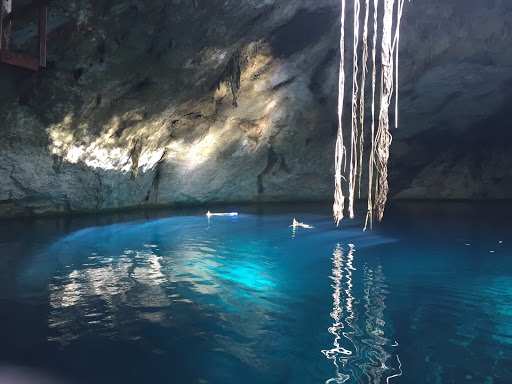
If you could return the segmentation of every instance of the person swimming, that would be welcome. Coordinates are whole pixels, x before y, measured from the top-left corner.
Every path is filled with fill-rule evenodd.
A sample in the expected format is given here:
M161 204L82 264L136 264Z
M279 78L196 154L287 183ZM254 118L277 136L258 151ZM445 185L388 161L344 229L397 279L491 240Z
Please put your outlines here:
M296 221L296 220L294 217L291 227L297 228L295 227L301 227L310 229L315 227L305 224L301 222Z
M213 216L238 216L238 214L237 212L221 213L211 213L209 210L206 214L207 217L209 218Z

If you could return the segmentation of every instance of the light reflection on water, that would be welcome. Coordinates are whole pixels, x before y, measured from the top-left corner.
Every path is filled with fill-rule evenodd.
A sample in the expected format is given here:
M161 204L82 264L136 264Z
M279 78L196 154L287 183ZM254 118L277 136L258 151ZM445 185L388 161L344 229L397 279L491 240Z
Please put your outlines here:
M47 338L65 345L79 338L84 325L93 329L95 334L112 338L120 337L118 314L128 307L134 308L134 313L137 318L165 326L172 318L173 302L192 304L217 311L223 320L228 322L231 330L245 336L262 333L260 317L232 314L246 309L264 316L266 310L281 310L280 306L266 299L278 286L275 266L269 257L269 251L262 248L261 244L237 240L226 242L214 242L210 240L189 241L188 237L193 237L194 227L184 240L179 233L173 233L174 239L167 239L165 245L168 249L164 252L155 244L142 244L139 249L126 249L117 257L115 245L124 243L117 237L133 232L131 228L110 231L108 239L99 237L87 230L84 235L96 244L91 248L86 241L76 234L71 235L71 239L79 239L85 251L83 255L64 267L57 263L55 273L49 285L50 306L49 327L58 334ZM63 240L64 251L54 246L50 247L54 259L65 259L71 245L68 240ZM37 272L32 267L25 276L37 277ZM260 357L252 356L246 359L255 363Z
M333 254L333 259L334 267L332 271L334 276L330 276L334 282L333 286L334 290L333 299L334 297L333 311L331 312L331 316L334 320L333 326L328 329L328 331L335 336L334 347L330 350L324 350L322 351L328 359L332 360L336 370L335 372L336 376L326 381L326 383L336 382L339 383L343 383L348 380L350 376L339 371L338 359L345 364L346 359L338 355L343 355L348 356L352 354L352 350L345 348L340 345L340 340L342 336L342 331L344 327L343 318L344 306L342 302L342 288L344 272L343 269L343 252L339 244ZM350 252L354 251L351 248Z
M98 337L121 343L135 342L157 355L180 352L161 345L146 334L151 327L171 330L169 343L172 349L173 339L196 337L203 341L185 348L200 348L200 343L207 343L207 350L200 353L221 354L235 357L240 363L258 370L271 370L274 364L261 350L276 350L283 337L272 326L286 309L291 297L286 289L282 290L283 278L278 267L277 248L264 237L252 238L245 229L231 236L229 231L237 228L237 219L205 220L201 218L181 218L116 225L105 228L91 228L71 234L52 245L36 259L20 278L24 291L36 297L47 290L49 298L48 329L46 339L64 349L71 348L82 340ZM234 371L233 377L240 374Z
M401 366L399 373L390 373L392 370L389 360L393 353L392 348L398 344L391 344L390 340L384 337L384 317L385 301L387 292L381 265L377 265L374 269L367 265L363 266L363 275L361 279L364 289L364 316L360 320L358 312L362 306L362 300L356 300L353 293L354 287L353 274L358 271L354 266L354 259L356 252L354 244L349 244L348 253L338 244L333 253L333 263L332 276L334 292L333 310L330 314L335 323L327 330L334 336L334 348L322 351L327 358L332 361L335 367L335 376L327 380L325 384L334 383L344 383L348 381L360 383L366 377L368 383L380 384L383 374L387 374L386 383L392 378L401 376ZM364 327L362 321L365 316ZM342 364L340 369L339 362Z
M512 374L512 293L506 244L500 243L492 260L480 257L477 238L471 238L471 247L463 246L470 241L461 235L434 241L432 234L410 236L405 229L399 243L379 230L364 233L351 227L335 228L327 215L309 214L299 218L315 228L289 228L293 215L241 215L237 217L178 217L89 228L72 233L31 255L22 272L16 272L15 284L0 294L0 311L8 321L0 319L0 334L5 348L0 349L0 363L16 351L20 365L28 362L55 369L55 362L66 360L70 368L59 368L88 382L103 383L118 382L235 383L357 383L464 382L501 383ZM9 263L0 267L0 277L9 276Z
M140 251L127 250L117 258L100 256L95 254L88 257L83 269L78 266L70 266L53 278L49 285L51 310L49 314L48 327L58 333L48 337L48 340L67 344L79 337L82 329L82 324L93 329L96 334L108 337L117 337L119 332L117 328L119 324L118 313L121 307L126 306L146 309L142 312L138 312L137 316L142 319L159 323L165 319L165 313L157 309L169 307L171 300L161 286L167 280L162 272L161 257L154 254L152 246L142 245L148 250Z
M379 263L374 268L364 265L364 292L366 323L366 337L361 340L367 348L365 355L368 361L362 366L366 374L369 374L370 382L379 383L383 375L389 368L386 364L391 356L386 350L390 350L389 346L390 340L384 337L384 333L385 319L384 321L385 300L388 293L387 286L384 282L385 278L383 272L382 267ZM390 345L396 347L396 343Z

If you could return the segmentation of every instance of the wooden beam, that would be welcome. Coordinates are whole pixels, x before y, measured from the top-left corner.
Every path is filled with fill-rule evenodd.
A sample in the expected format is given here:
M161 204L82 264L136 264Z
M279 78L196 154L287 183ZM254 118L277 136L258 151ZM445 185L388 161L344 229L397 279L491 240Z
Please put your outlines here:
M39 5L38 28L39 55L39 66L46 67L46 44L47 22L47 5L45 1L41 1Z
M1 12L0 16L1 18L0 41L0 49L4 50L10 48L11 36L11 22L7 16L11 13L12 9L12 0L1 0Z
M23 67L37 71L39 67L39 59L26 55L20 53L14 52L8 50L0 49L0 61L5 63Z

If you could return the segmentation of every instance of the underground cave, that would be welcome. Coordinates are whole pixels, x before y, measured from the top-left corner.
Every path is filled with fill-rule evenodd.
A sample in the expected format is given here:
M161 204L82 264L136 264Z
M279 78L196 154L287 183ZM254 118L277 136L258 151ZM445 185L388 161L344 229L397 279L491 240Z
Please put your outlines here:
M509 384L512 380L512 159L509 110L512 100L512 4L506 0L154 0L148 3L140 0L2 0L0 22L0 384L176 383L180 384L445 383Z

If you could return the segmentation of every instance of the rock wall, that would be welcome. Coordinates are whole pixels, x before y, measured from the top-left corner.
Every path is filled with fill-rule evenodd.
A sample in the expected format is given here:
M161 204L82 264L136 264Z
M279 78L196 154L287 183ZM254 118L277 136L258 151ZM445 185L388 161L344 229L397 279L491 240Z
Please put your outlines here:
M339 61L339 1L230 0L74 1L53 0L49 9L48 68L35 72L2 64L0 68L0 180L0 216L114 209L126 207L234 201L283 201L331 199L333 188L333 163L337 124L337 81ZM512 7L507 1L458 0L406 1L402 23L400 53L400 127L394 131L390 168L391 197L431 199L476 198L512 198L512 159L509 148L508 106L512 96ZM26 52L33 48L35 29L29 24L13 27L13 45ZM346 25L352 25L349 5ZM347 69L352 65L347 51ZM344 109L350 112L350 97ZM347 32L347 46L353 37Z

